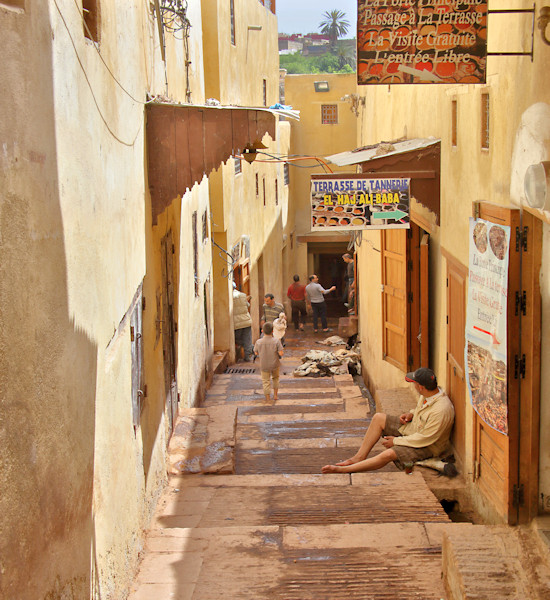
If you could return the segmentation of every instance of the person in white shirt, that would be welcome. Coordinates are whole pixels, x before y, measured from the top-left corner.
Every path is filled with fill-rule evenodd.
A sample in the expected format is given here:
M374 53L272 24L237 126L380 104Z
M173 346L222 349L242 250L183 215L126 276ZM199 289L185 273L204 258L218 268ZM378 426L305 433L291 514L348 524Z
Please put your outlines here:
M373 417L360 448L354 456L335 465L325 465L322 469L322 473L344 473L377 470L392 461L401 469L418 461L440 455L447 447L454 420L454 408L451 401L442 389L437 386L437 380L433 370L426 368L421 368L406 374L405 379L413 384L420 397L413 413L404 413L398 417L377 412ZM373 447L383 435L382 445L387 449L370 458L368 456Z
M327 309L324 296L337 288L334 285L327 290L320 285L317 275L313 274L309 278L310 283L306 287L306 297L312 309L313 324L314 332L317 333L318 329L318 320L320 319L324 333L329 331L327 324Z

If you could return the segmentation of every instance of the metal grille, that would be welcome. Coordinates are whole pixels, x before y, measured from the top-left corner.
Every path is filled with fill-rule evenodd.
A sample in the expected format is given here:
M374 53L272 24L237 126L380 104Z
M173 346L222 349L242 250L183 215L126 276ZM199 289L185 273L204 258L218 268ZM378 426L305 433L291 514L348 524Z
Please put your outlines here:
M254 368L249 368L229 367L223 372L226 374L253 374L257 372L258 371Z

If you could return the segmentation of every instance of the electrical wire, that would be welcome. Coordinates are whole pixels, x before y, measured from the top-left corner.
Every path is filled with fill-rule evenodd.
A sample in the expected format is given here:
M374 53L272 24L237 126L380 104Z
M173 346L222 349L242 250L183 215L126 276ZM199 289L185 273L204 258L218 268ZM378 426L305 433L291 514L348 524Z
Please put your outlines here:
M71 35L70 30L62 13L57 3L57 0L53 0L57 10L66 29L77 59L91 93L96 108L104 124L111 135L120 143L128 147L133 147L141 130L142 125L141 121L137 132L132 142L126 142L118 137L108 124L100 108L95 95L87 74L79 55L74 41Z
M127 91L121 83L113 73L103 58L97 44L93 42L93 45L97 53L105 67L113 79L122 90L125 93L135 102L139 104L144 104L148 103L136 99L131 93ZM80 8L76 0L74 0L75 5L80 15L83 24L88 34L90 39L93 40L93 37L84 17L83 13Z

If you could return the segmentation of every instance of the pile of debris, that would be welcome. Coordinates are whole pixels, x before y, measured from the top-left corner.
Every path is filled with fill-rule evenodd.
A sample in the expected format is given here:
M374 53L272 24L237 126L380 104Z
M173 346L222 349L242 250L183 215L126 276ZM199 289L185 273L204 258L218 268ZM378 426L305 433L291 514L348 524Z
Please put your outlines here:
M296 377L319 377L346 374L360 374L361 370L360 353L357 345L351 349L346 349L342 348L332 351L310 350L306 355L302 357L302 364L294 370L293 375ZM341 343L346 344L342 339Z

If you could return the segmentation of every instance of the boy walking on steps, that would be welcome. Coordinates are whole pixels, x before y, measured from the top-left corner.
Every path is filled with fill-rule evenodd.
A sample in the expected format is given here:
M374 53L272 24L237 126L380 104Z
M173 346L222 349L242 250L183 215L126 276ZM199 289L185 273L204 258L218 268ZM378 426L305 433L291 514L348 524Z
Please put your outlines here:
M273 324L268 322L263 325L263 332L264 336L256 341L254 348L255 355L259 357L261 375L264 393L266 401L270 401L271 385L271 377L273 380L274 402L278 397L280 359L283 355L283 347L280 340L273 337Z

